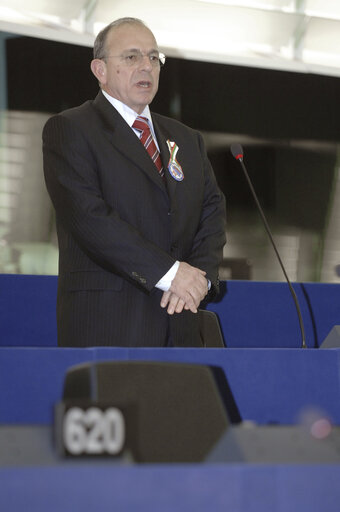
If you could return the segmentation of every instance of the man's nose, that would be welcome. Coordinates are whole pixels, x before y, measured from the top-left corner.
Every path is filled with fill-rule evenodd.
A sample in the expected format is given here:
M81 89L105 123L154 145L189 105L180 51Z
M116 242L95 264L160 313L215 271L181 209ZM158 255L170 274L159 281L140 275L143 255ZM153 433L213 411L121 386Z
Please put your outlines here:
M150 56L146 54L142 54L141 58L140 67L143 69L148 69L148 70L152 69L152 65L151 63Z

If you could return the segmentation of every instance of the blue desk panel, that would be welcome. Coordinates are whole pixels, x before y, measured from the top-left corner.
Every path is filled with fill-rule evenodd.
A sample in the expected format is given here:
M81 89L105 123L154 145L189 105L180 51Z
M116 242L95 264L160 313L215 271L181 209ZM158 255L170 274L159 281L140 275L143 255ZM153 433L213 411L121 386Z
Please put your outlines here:
M287 283L258 282L248 281L221 282L221 292L215 303L209 304L207 308L218 313L226 345L231 348L297 348L301 346L301 339L298 318ZM31 346L52 347L57 345L56 320L55 316L57 287L57 276L0 275L0 346ZM340 325L340 284L294 283L294 288L298 297L306 330L307 346L312 347L319 347L334 325Z
M340 349L319 350L315 349L155 349L91 348L87 349L35 348L0 348L0 423L29 423L50 424L53 420L53 405L62 398L64 376L69 367L86 361L111 360L170 361L214 365L223 368L231 392L243 420L251 420L261 424L273 423L284 424L296 424L300 414L307 409L317 409L329 416L334 423L340 424Z
M253 348L259 347L266 348L296 348L301 347L301 336L298 317L287 283L273 282L231 281L222 283L222 293L215 303L208 304L207 309L217 312L226 344L230 348L248 347ZM300 305L306 333L306 342L308 347L319 347L334 325L340 325L340 285L336 284L310 283L292 283Z
M66 465L55 467L0 469L0 510L15 512L175 512L339 512L340 494L340 467L332 465L314 466L304 465L286 466L236 465L170 465L120 466L88 465L78 466Z

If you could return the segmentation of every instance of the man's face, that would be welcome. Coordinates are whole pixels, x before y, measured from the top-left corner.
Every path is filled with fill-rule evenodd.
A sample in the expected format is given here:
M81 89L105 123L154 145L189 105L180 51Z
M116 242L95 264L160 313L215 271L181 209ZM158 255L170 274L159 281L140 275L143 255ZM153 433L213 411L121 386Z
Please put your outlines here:
M158 89L159 75L160 69L159 65L152 65L148 56L153 53L158 51L156 40L150 30L143 26L138 24L129 25L125 24L113 30L108 34L105 49L106 58L98 63L97 73L92 66L92 70L99 80L101 84L102 89L115 98L121 101L139 114L144 110L145 106L151 103ZM129 65L125 56L135 53L133 52L142 52L144 55L141 61Z

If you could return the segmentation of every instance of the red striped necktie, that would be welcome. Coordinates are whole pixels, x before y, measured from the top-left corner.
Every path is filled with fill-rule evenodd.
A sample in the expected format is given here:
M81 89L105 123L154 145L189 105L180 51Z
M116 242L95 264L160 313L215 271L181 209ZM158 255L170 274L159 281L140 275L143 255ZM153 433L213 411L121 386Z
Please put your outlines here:
M140 139L152 160L156 166L159 173L162 178L164 177L164 168L163 170L160 154L158 150L150 130L149 124L147 118L138 115L132 126L135 129L142 133Z

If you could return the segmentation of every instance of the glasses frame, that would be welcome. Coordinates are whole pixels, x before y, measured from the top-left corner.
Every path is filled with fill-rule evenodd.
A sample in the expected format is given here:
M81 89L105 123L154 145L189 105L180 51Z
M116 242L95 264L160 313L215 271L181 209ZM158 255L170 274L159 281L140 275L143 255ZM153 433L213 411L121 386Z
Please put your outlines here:
M166 60L166 55L159 51L157 56L155 52L144 53L146 52L136 51L127 51L126 54L116 55L110 55L100 58L100 60L105 60L111 58L120 58L128 67L132 67L139 64L143 58L147 56L152 67L158 66L163 67ZM129 59L132 57L136 57L137 60L135 62ZM150 59L153 57L156 57L156 62Z

